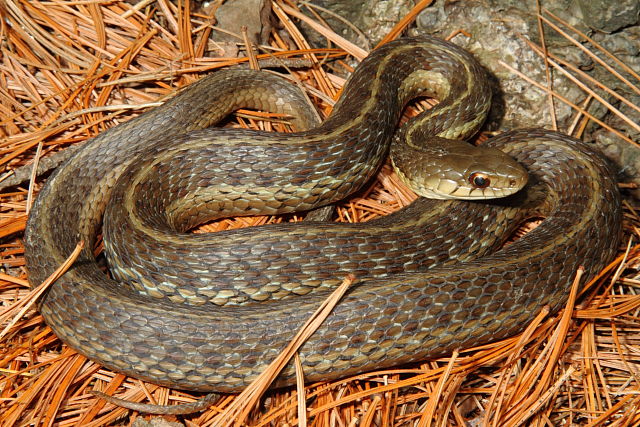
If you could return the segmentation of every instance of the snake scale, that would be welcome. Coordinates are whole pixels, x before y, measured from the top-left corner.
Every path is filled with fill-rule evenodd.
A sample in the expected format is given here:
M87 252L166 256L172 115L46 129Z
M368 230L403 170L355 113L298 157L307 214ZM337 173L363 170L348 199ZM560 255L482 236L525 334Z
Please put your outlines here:
M250 107L297 115L297 126L312 124L304 98L281 79L263 72L219 71L187 87L161 106L92 138L49 178L33 206L26 229L25 254L31 284L40 284L65 260L80 240L87 244L77 261L42 297L38 306L48 325L67 345L108 367L151 382L191 390L233 392L242 388L266 367L338 282L351 272L358 278L331 314L299 352L307 381L328 380L377 368L385 368L433 357L518 333L545 305L556 311L564 302L578 266L585 265L588 280L611 260L617 248L621 226L620 199L612 173L602 156L588 145L558 133L533 129L510 132L489 140L490 149L450 142L455 158L441 144L473 134L483 122L490 104L490 92L481 68L470 54L450 43L428 37L399 39L375 50L353 73L329 119L309 130L286 134L209 127L237 108ZM525 182L516 182L523 166L529 174L526 188L502 199L469 201L417 199L412 205L386 217L359 224L308 222L270 225L210 234L187 233L189 229L209 219L233 215L272 214L306 210L334 202L359 189L375 174L390 149L395 167L410 184L414 173L435 172L421 191L442 198L450 193L463 198L502 196L515 192ZM417 96L438 96L440 103L395 131L405 104ZM507 237L522 220L532 216L545 216L543 223L521 239L502 247ZM112 276L101 270L92 252L102 227ZM442 151L446 166L415 166L417 156ZM280 376L278 384L290 384L294 375L291 365ZM432 140L436 149L423 148L421 139Z

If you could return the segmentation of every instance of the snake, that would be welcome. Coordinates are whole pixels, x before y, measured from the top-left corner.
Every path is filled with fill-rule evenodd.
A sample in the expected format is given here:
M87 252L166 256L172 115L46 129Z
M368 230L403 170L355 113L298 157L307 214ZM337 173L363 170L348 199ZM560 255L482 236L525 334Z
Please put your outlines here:
M37 305L47 324L62 341L85 356L113 370L158 384L191 391L238 392L273 360L322 301L350 273L357 278L327 318L298 351L306 381L326 381L374 370L410 364L515 335L546 306L553 312L563 307L578 267L585 267L584 281L592 278L614 258L621 235L621 202L611 166L593 146L556 132L536 128L506 132L477 147L464 141L483 125L491 103L491 89L484 69L470 53L452 43L428 36L401 38L377 48L354 69L329 117L316 126L306 98L288 81L272 73L233 69L214 72L181 90L166 102L89 140L49 177L31 208L25 233L25 260L32 287L48 279L81 241L86 244L73 264L40 298ZM231 216L291 214L334 203L360 190L372 180L389 153L396 174L423 197L389 215L362 223L308 221L279 223L213 233L194 233L191 229L207 221ZM214 126L239 107L266 110L289 115L296 132L282 133ZM406 104L423 97L436 97L439 103L399 126ZM514 242L504 243L523 220L543 216L542 224ZM291 364L280 373L275 386L292 384L296 376ZM109 272L95 254L102 234Z

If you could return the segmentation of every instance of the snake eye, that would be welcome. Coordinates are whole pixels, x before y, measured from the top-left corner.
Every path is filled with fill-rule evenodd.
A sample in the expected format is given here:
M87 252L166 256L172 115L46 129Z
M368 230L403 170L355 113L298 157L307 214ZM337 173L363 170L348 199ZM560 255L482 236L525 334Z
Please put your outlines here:
M489 186L490 184L490 178L485 174L475 172L477 173L472 173L469 178L469 182L476 188L485 188Z

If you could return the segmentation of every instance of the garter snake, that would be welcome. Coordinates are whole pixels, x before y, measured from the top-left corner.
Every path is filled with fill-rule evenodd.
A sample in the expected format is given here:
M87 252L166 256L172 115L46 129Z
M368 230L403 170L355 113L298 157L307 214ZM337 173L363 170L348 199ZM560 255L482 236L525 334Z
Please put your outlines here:
M234 392L248 383L272 360L338 281L353 272L359 279L300 352L306 380L327 380L368 370L421 360L518 333L544 304L556 310L563 304L577 267L582 264L591 278L615 255L621 227L620 198L606 161L585 143L545 130L514 131L492 139L488 151L448 140L472 135L482 123L491 102L484 72L470 54L452 44L428 37L400 39L375 50L354 72L331 116L317 127L290 135L208 127L235 109L247 106L292 114L303 111L300 123L309 123L304 100L275 76L247 71L216 72L187 87L165 104L91 139L47 180L31 211L26 231L25 254L30 282L35 286L47 278L82 240L88 244L77 261L41 298L38 308L54 332L71 347L110 368L156 383L191 390ZM479 198L508 195L523 185L521 167L495 149L503 150L525 167L530 178L524 190L496 201L418 200L406 208L380 219L361 224L315 223L278 224L207 235L185 233L204 220L233 215L272 214L311 209L340 199L362 187L378 169L390 147L397 173L411 184L417 175L430 171L416 191L435 197ZM408 100L423 95L438 97L440 103L393 133ZM524 217L545 215L543 224L516 242L501 248L506 237ZM113 278L105 275L92 253L106 212L103 231ZM416 166L418 157L431 157L434 152L446 160L444 165ZM281 376L279 384L290 383L294 371L289 366ZM432 139L436 148L424 148L422 139Z

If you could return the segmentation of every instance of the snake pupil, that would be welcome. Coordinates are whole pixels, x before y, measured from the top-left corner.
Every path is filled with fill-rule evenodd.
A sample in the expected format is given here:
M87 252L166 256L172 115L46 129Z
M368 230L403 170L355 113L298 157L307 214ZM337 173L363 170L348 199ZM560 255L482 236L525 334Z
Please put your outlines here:
M470 176L469 180L472 185L477 188L485 188L489 186L490 184L490 179L485 175L481 173L474 173Z

